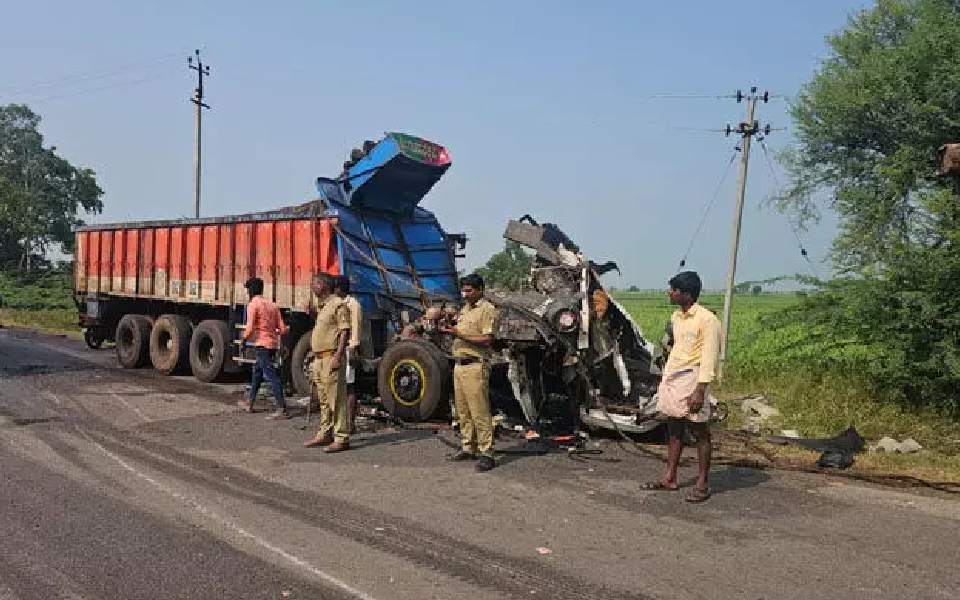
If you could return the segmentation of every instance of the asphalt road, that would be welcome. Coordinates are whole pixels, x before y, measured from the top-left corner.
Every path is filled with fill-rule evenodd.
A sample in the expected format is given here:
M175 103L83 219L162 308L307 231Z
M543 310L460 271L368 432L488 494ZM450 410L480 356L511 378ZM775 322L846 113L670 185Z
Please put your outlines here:
M353 451L332 456L301 447L303 418L279 423L235 412L236 385L204 385L186 377L164 378L149 370L117 370L111 350L93 351L64 338L0 329L0 600L187 598L459 599L530 598L716 599L957 598L960 587L960 502L952 497L876 488L822 476L717 467L712 480L716 494L706 505L687 505L680 494L641 492L637 484L657 474L660 462L606 442L599 454L571 458L561 451L544 456L504 455L500 469L476 475L470 465L445 463L447 433L413 428L359 435ZM681 474L690 481L696 467L689 465Z

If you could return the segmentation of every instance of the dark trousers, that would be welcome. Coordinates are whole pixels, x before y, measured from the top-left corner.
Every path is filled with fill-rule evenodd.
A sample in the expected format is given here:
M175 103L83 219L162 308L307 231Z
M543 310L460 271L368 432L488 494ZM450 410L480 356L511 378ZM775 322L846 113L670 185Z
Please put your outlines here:
M250 399L251 403L255 401L257 397L261 383L265 380L271 385L274 397L274 405L279 409L286 409L282 386L278 375L274 367L274 360L275 350L259 347L255 347L256 363L253 368L250 395Z

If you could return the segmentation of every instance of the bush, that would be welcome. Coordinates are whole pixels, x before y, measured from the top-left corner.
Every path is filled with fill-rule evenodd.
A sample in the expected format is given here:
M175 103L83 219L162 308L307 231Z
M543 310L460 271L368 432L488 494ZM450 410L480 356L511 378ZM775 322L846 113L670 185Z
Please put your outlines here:
M960 260L950 250L923 250L903 253L895 264L889 264L882 277L866 279L840 279L826 284L816 293L808 295L794 307L765 318L761 335L769 337L770 352L782 363L803 364L807 368L851 374L863 379L878 398L920 406L931 406L960 415ZM750 366L754 369L766 368L761 359Z
M71 309L75 308L72 298L72 278L69 273L61 271L53 271L44 273L37 273L26 275L17 275L0 272L0 297L5 308L14 309L41 310L46 309Z

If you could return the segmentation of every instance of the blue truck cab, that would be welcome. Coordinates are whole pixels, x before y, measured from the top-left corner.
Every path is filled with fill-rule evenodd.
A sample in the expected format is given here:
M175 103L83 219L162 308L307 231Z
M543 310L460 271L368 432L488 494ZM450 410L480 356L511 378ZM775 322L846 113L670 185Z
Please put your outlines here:
M355 149L338 178L317 178L318 195L327 215L335 218L340 272L350 278L351 292L364 309L361 330L363 362L361 389L380 396L383 405L396 417L419 421L432 415L449 394L449 361L438 347L423 343L397 341L402 328L417 319L429 306L459 306L458 275L455 262L466 243L464 234L446 234L433 213L418 205L452 164L448 150L438 144L404 133L388 133L378 142L365 142L363 149Z

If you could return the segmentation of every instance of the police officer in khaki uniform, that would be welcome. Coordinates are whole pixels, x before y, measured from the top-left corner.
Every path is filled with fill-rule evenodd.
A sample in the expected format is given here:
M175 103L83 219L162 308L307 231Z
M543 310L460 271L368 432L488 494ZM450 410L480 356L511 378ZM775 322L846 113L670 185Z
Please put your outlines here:
M349 372L347 373L346 392L350 429L350 433L354 433L357 408L356 403L357 396L356 383L361 363L361 337L362 307L358 300L350 294L350 281L349 277L342 275L337 277L335 293L344 303L349 311L350 319L350 333L347 347L346 364L352 372L352 380Z
M313 279L312 288L315 295L316 318L311 340L311 350L313 357L312 373L313 387L320 406L320 427L314 438L305 442L304 447L327 446L324 452L331 453L348 450L350 427L345 383L346 349L350 333L350 318L349 311L341 298L334 294L336 278L326 274L319 274Z
M496 466L493 454L494 433L489 400L489 375L495 324L497 312L494 306L483 298L484 282L480 275L472 274L461 279L461 291L465 303L459 314L456 327L441 325L441 331L454 336L453 353L455 362L454 373L455 405L461 433L462 450L449 458L454 461L475 460L479 454L476 470L481 472L490 470Z

